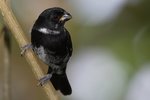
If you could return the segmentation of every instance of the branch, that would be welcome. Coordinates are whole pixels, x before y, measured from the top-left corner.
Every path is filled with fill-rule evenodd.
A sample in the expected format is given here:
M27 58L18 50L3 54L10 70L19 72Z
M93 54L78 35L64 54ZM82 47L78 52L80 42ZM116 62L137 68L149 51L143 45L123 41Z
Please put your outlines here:
M0 7L1 13L5 22L15 38L18 43L20 47L22 47L30 42L27 41L27 40L21 27L17 21L13 13L6 3L5 0L0 0ZM31 66L31 68L34 73L34 74L38 80L44 76L44 75L36 59L36 58L33 53L32 50L27 50L26 54L25 52L25 57L27 61ZM47 95L49 99L50 100L59 100L57 93L50 82L47 84L46 84L42 87Z
M10 35L8 29L4 26L2 30L3 35L4 33L3 39L4 37L4 48L3 46L4 60L3 58L4 62L4 75L3 90L3 100L10 100L11 98L11 67L10 60L11 48L10 39Z

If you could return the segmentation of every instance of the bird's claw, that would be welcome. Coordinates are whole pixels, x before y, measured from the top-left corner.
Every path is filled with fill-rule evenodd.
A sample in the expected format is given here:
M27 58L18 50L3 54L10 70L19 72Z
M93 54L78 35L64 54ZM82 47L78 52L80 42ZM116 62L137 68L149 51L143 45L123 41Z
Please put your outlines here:
M21 48L21 56L23 56L27 49L32 48L32 45L30 44L28 44L22 47Z
M40 86L42 86L50 80L52 76L52 74L48 74L46 75L40 79L37 85Z

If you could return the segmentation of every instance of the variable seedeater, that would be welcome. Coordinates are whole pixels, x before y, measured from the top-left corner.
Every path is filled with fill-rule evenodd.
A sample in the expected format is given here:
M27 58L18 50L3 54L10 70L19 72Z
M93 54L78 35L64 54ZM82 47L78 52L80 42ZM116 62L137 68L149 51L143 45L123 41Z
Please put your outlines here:
M39 80L39 84L42 85L48 81L50 80L56 90L60 90L62 94L66 95L70 95L72 92L71 86L70 85L66 74L66 70L67 64L72 54L73 49L72 47L72 43L70 35L66 28L64 26L65 22L66 22L72 18L71 14L70 14L63 9L58 7L53 7L55 8L50 8L43 11L39 16L35 22L35 23L33 26L31 33L31 44L24 47L23 46L23 50L21 54L23 54L26 49L30 48L34 49L33 50L37 55L44 63L48 65L48 70L47 75L46 75L42 78Z

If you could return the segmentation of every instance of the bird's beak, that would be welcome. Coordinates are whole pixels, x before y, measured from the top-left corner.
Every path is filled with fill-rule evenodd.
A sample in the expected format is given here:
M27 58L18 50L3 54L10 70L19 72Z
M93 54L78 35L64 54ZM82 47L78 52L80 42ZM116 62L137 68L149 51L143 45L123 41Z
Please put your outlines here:
M70 20L72 17L69 13L65 13L60 19L59 21L62 22Z

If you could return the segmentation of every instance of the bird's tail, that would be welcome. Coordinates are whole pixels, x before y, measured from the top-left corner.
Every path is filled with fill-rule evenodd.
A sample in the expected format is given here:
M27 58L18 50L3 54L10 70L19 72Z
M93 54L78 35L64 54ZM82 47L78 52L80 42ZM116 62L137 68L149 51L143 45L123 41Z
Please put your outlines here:
M61 75L55 74L53 74L51 79L49 80L51 81L53 85L56 90L60 90L63 95L70 95L72 92L72 90L67 77L66 74L67 73L65 73Z

